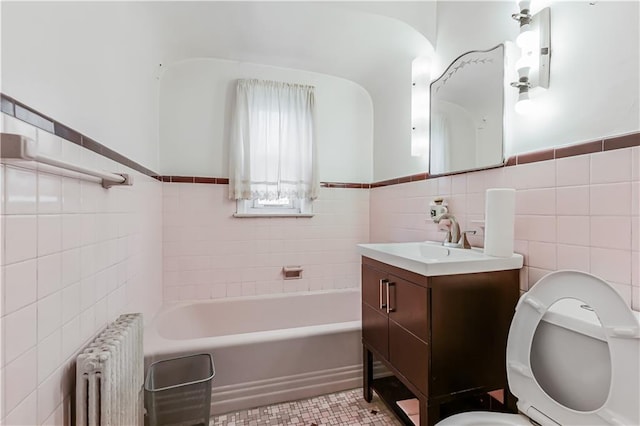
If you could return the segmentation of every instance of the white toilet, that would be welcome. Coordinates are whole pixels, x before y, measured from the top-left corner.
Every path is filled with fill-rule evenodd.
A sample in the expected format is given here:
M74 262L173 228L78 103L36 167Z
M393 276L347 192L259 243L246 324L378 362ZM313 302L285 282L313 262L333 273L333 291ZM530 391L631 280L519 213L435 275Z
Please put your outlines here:
M538 424L543 426L574 425L640 425L640 313L631 310L617 292L606 282L589 274L575 271L559 271L547 275L519 300L510 330L507 345L507 375L512 393L518 398L518 409L523 414L508 414L488 412L471 412L454 415L439 422L436 426L525 425Z

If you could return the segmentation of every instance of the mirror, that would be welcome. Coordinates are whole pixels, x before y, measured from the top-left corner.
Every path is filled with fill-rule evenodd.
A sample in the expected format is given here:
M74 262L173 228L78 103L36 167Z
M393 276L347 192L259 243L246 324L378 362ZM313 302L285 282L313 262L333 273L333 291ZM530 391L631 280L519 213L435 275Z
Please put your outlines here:
M437 175L479 169L503 164L503 132L504 90L504 45L501 44L487 51L470 51L457 58L440 77L430 84L430 175Z
M566 298L552 304L539 323L533 337L530 357L532 374L544 392L558 403L572 410L588 412L598 409L606 402L611 384L611 358L608 344L604 330L596 313L586 304L578 299Z

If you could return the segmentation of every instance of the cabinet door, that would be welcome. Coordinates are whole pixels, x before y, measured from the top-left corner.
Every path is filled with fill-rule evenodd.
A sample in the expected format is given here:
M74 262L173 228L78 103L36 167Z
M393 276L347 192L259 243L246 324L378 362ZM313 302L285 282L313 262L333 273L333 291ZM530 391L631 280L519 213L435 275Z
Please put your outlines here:
M382 356L386 359L388 359L388 319L386 313L370 306L366 303L362 303L362 333L363 341L369 345L374 349Z
M393 321L389 320L389 361L401 374L418 388L424 395L428 395L429 346L426 343L420 340Z
M362 297L363 301L372 307L380 310L381 314L384 310L386 316L386 292L383 283L387 278L387 273L373 268L367 265L362 265Z
M389 289L390 309L389 318L427 343L429 342L428 305L428 290L425 288L407 281L395 276L389 275Z

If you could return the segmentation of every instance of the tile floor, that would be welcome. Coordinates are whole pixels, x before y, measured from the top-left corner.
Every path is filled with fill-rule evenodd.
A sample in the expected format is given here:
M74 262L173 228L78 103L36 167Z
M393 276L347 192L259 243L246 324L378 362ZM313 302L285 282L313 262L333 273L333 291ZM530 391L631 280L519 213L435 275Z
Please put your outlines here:
M371 403L364 402L361 389L354 389L337 393L325 395L304 400L283 403L247 410L238 411L215 417L210 421L210 426L253 426L272 425L331 426L335 425L344 426L370 425L379 426L392 426L401 425L375 394Z

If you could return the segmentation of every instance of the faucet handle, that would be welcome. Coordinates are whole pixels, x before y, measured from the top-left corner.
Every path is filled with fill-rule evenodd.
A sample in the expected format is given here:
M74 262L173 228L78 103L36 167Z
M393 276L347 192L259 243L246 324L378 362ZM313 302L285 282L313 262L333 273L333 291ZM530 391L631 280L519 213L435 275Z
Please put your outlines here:
M462 231L459 243L462 248L467 249L471 249L471 246L467 238L467 234L471 234L475 236L476 232L475 230L471 231Z

